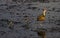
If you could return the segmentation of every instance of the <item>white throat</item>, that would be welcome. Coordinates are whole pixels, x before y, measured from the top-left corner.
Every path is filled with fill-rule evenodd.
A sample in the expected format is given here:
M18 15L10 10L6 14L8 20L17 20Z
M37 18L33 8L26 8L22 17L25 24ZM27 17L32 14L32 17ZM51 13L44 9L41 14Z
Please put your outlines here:
M44 10L43 13L44 17L46 14L46 10Z

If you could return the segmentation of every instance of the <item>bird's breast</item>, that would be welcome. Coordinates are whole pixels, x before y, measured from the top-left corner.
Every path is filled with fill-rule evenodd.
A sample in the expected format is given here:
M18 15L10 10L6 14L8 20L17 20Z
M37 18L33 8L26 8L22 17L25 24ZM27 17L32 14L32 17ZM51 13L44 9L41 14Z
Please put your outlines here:
M40 16L36 19L39 21L44 21L45 20L45 16Z

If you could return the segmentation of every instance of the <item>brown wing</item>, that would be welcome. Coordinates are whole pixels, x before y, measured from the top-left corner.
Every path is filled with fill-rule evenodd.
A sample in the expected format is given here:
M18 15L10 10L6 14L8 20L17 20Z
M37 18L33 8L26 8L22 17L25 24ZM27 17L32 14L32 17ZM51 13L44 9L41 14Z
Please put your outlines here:
M37 21L44 21L45 20L45 16L43 15L39 16L38 15Z

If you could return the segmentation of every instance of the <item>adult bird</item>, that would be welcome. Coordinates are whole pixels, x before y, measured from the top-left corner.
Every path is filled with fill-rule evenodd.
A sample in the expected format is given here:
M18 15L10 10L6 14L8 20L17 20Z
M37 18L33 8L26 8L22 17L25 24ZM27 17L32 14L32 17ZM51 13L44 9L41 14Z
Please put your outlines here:
M37 21L38 21L42 22L39 24L41 25L41 23L43 23L45 21L46 11L47 11L46 8L44 8L42 14L37 17Z

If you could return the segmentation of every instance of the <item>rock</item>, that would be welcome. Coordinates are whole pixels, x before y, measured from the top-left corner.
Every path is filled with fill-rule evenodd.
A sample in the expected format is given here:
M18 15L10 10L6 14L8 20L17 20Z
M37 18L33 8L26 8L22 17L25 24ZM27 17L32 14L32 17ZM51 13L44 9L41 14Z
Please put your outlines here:
M26 9L32 9L33 10L38 8L36 7L29 7Z
M3 21L8 22L10 20L6 19L0 19L0 21Z
M55 23L56 25L60 25L60 20L56 20Z
M2 31L0 31L0 33L2 36L7 32Z

